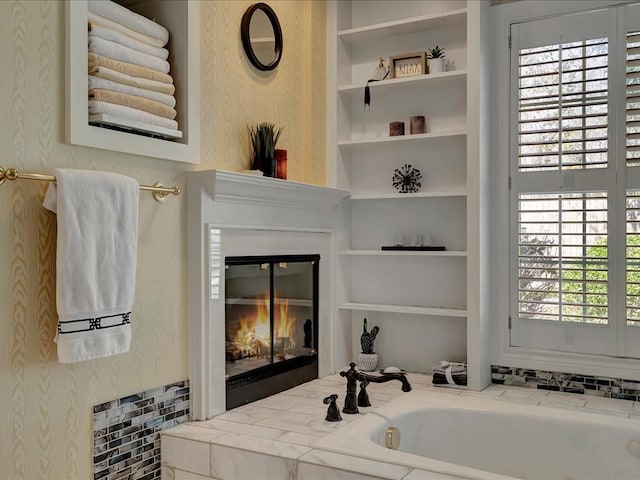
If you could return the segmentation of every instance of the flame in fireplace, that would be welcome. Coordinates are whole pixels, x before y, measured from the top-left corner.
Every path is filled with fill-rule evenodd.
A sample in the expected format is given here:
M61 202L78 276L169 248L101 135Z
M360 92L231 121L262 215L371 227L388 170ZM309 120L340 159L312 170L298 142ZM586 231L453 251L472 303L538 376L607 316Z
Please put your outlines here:
M288 349L295 347L294 335L295 327L295 317L290 315L289 314L289 303L288 299L279 299L276 295L275 304L278 307L276 316L274 322L274 331L276 338L288 339L288 344L283 346L283 348Z
M239 318L238 327L233 341L243 349L242 356L256 356L260 357L268 354L270 343L270 328L269 323L270 313L268 296L257 299L256 307L253 312L245 316Z
M256 299L256 305L252 312L239 318L235 335L231 339L236 358L257 357L265 357L270 355L270 312L269 295ZM274 301L276 312L274 320L274 343L275 355L285 359L286 351L295 347L295 317L289 313L289 299L281 299L276 295Z

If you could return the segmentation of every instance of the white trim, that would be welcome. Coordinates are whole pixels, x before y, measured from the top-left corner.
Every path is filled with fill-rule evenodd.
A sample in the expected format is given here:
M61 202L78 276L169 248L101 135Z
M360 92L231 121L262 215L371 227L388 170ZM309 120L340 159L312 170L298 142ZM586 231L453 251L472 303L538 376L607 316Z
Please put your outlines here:
M86 0L66 0L65 8L65 142L72 144L194 164L200 163L200 32L200 5L198 1L178 2L153 2L153 6L169 30L182 32L172 37L175 58L173 62L171 74L179 88L175 95L181 107L178 118L183 137L174 141L163 140L94 126L88 123L87 70L88 61L87 32L87 16L88 8Z

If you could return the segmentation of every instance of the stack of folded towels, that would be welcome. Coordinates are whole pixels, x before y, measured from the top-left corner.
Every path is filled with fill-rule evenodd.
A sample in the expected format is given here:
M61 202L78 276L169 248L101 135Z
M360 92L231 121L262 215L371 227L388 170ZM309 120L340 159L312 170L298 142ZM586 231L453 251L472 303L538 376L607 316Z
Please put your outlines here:
M181 138L182 134L175 119L177 114L173 78L169 75L170 65L168 61L169 51L165 48L169 39L169 32L165 27L110 0L88 0L88 79L89 115L90 123L106 124L143 133L169 138Z
M432 384L439 386L451 387L455 388L465 386L467 385L467 367L466 363L458 363L446 361L440 361L438 366L433 367L433 373Z

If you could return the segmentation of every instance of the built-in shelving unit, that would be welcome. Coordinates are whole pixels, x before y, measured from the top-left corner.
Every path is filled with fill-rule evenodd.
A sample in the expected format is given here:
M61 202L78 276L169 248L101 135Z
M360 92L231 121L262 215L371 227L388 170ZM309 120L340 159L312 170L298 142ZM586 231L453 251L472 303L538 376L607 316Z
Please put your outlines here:
M471 337L478 330L479 224L474 210L480 199L478 138L480 130L478 101L480 2L460 0L418 2L390 1L362 2L346 1L328 3L328 141L330 185L351 191L346 223L349 234L337 248L342 272L336 290L339 321L351 327L352 359L357 356L363 317L382 328L375 344L383 365L396 365L409 370L429 372L441 360L468 361L478 368L481 353ZM381 56L388 63L389 57L425 51L438 45L444 48L449 67L443 72L369 82ZM445 245L445 251L382 251L380 246L393 244L393 239L404 233L426 234L434 245ZM421 188L417 193L398 194L391 182L394 171L407 163L421 171ZM410 134L410 116L425 115L427 133ZM489 382L489 375L470 371L471 387L476 389ZM389 122L405 121L405 135L389 136ZM370 87L370 107L364 107L364 87Z
M164 139L111 129L89 124L87 86L88 56L87 18L88 6L86 0L67 0L66 5L66 56L66 103L65 136L67 143L77 145L188 163L199 163L200 145L200 60L199 55L200 33L200 2L159 2L152 0L125 0L118 2L137 13L155 20L170 31L169 56L170 74L174 80L178 128L183 133L180 138ZM138 128L132 121L129 127ZM109 124L108 118L102 123Z

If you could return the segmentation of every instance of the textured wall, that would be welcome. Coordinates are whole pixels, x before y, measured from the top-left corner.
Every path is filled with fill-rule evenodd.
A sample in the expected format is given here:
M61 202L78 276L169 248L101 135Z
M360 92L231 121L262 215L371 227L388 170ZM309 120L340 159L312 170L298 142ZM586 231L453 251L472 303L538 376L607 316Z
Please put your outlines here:
M201 27L204 33L201 44L202 91L202 160L208 166L214 158L217 169L236 170L249 168L249 143L246 126L263 121L269 121L285 127L277 147L288 149L288 179L325 185L326 141L325 114L326 82L326 10L324 2L291 0L269 2L279 17L284 37L283 58L274 73L259 72L250 65L244 54L238 28L245 10L254 1L207 1L202 4L202 17Z
M55 217L40 206L44 183L18 180L0 186L0 479L60 479L91 478L92 457L92 405L187 378L186 265L186 203L184 195L159 205L148 195L141 195L136 299L132 316L133 340L129 354L70 365L58 364L53 340L55 325ZM194 168L240 170L249 166L246 124L269 120L285 127L280 146L289 150L289 179L322 185L325 180L325 4L320 1L270 1L282 21L285 41L283 60L274 75L258 74L245 62L238 33L242 12L252 1L219 1L201 2L201 87L202 129L201 164ZM162 182L184 186L184 173L194 166L64 144L64 3L60 1L0 1L0 164L25 171L46 172L55 167L109 170L133 176L143 183Z

